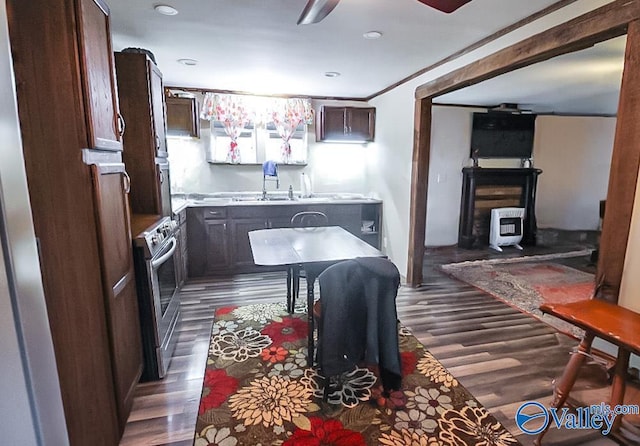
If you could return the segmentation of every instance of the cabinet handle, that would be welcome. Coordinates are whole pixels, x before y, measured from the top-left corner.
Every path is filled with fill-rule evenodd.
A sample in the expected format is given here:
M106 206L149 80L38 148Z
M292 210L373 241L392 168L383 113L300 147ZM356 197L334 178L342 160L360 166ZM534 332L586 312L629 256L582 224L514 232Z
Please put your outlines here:
M119 113L117 113L117 122L118 132L121 137L124 135L126 125L123 116Z
M160 137L156 134L155 138L156 140L156 151L159 151L160 149Z
M131 180L129 174L125 171L123 171L124 181L124 189L126 194L129 194L130 192Z
M163 170L159 170L159 180L160 184L163 184L164 182L164 174Z

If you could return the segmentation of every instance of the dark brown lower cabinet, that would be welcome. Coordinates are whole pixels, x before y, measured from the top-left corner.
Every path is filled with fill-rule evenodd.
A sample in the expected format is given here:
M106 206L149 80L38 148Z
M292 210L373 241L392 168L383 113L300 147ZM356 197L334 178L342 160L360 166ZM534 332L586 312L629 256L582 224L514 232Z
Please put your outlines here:
M290 227L291 218L296 213L302 211L319 211L328 215L329 225L341 227L375 247L380 248L381 202L361 203L307 204L303 203L280 205L237 205L210 207L188 207L187 215L188 277L199 277L212 275L254 271L265 269L254 264L248 233L254 230ZM365 222L373 222L365 231Z
M97 223L101 260L103 265L102 273L110 348L112 357L111 366L114 378L116 400L119 422L122 432L132 406L134 389L142 373L143 364L142 359L141 336L132 250L128 196L128 187L124 163L110 163L108 164L95 164L91 166L97 214Z
M230 266L229 232L226 217L226 209L198 207L187 209L187 250L188 254L187 265L188 277L198 277L217 274L228 270Z
M230 223L233 229L231 236L232 240L233 264L233 268L253 267L253 257L249 240L248 233L253 230L264 229L268 229L268 221L264 218L243 218L235 220Z

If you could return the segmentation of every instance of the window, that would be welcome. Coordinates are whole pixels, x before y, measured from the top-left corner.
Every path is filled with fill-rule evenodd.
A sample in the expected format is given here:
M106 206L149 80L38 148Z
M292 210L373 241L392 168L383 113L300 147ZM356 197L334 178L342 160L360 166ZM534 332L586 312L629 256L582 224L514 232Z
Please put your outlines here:
M307 160L308 133L306 124L300 123L296 128L289 140L291 155L288 164L306 164ZM271 122L266 125L265 140L265 159L270 160L274 160L280 162L284 162L283 155L283 140L274 123Z
M307 125L313 121L313 111L309 100L297 98L278 98L207 93L203 101L201 117L210 121L211 138L207 152L207 161L214 163L247 164L259 164L266 160L273 160L282 164L305 165L307 158Z
M228 157L231 139L226 132L223 123L219 121L210 120L211 132L211 137L209 154L208 159L209 162L219 162L223 163L228 162ZM240 164L247 163L258 163L257 150L257 142L255 124L251 122L244 126L236 141L240 157Z

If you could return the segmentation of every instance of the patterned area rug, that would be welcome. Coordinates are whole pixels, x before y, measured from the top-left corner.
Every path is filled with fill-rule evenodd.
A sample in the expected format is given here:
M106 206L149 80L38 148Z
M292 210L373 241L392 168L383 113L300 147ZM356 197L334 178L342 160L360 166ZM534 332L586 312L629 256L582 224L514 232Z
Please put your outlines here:
M552 257L546 256L541 260L537 255L528 258L508 259L502 263L496 260L487 261L467 262L445 265L441 267L444 272L460 280L470 284L484 291L514 307L537 318L559 330L580 338L584 332L574 326L549 315L543 315L539 308L542 303L567 303L590 299L594 290L594 275L551 261Z
M374 368L359 367L339 377L326 402L322 399L325 380L306 364L306 346L307 326L305 313L287 314L284 304L262 304L242 307L227 307L216 310L195 433L194 446L277 445L373 445L406 446L415 445L496 446L519 445L518 441L432 356L406 328L399 326L403 378L402 390L384 396Z

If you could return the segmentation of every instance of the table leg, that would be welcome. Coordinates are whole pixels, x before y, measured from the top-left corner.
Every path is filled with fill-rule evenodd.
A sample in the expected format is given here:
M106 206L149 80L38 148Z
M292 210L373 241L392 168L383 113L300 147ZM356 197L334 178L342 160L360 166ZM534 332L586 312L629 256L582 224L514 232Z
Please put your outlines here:
M568 362L560 379L555 386L554 391L554 398L551 404L552 408L561 408L564 404L576 380L580 368L591 351L591 346L595 336L593 332L586 332L576 352L574 352ZM541 445L542 439L551 423L548 423L546 428L540 432L534 441L534 445L538 446Z
M307 272L306 278L307 282L307 304L308 326L308 349L307 366L312 368L314 361L313 362L314 355L314 341L313 337L314 331L313 305L314 301L314 285L315 277L313 277Z
M292 272L292 267L288 266L287 269L287 310L289 314L293 314L292 289L292 279L293 281Z

